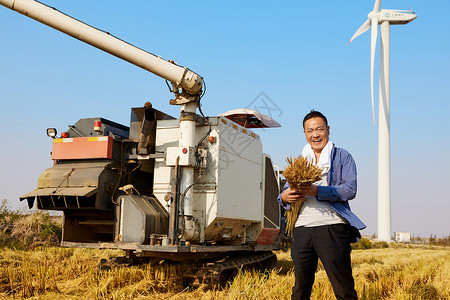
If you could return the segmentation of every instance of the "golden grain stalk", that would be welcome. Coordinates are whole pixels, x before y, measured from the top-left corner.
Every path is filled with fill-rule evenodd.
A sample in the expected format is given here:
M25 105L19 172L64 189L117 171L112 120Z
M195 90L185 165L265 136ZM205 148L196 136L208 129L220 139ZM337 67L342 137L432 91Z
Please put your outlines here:
M293 159L290 157L287 158L288 165L285 169L283 173L291 188L297 188L301 186L306 186L310 185L314 182L321 180L322 170L318 167L309 162L307 158L301 156ZM289 236L293 236L292 235L300 208L305 198L302 199L302 200L292 203L290 209L285 212L285 216L287 220L286 232Z

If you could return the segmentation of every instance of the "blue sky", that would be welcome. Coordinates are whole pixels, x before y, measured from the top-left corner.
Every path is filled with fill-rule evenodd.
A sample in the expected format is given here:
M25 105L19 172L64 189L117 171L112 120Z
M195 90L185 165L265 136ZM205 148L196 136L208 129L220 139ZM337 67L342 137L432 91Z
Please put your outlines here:
M369 235L377 232L377 126L373 125L371 114L369 61L370 53L370 31L364 34L348 45L349 39L366 19L373 6L373 1L229 1L225 2L145 1L55 1L43 0L47 4L91 25L109 32L145 50L188 67L205 78L207 89L203 102L203 113L211 116L236 108L246 108L263 91L279 109L273 117L284 126L277 129L255 130L262 138L265 152L272 156L274 163L283 168L286 157L300 154L305 141L301 128L301 119L311 108L321 111L328 117L331 128L331 140L352 153L358 166L358 197L350 203L352 208L368 226L362 233ZM3 134L0 150L0 199L7 199L14 208L22 207L17 198L34 189L41 172L52 165L50 158L51 141L45 134L45 128L56 127L60 133L80 118L101 116L123 124L129 124L130 109L149 101L157 108L175 116L179 114L178 108L168 105L171 96L163 79L1 6L0 8L0 124ZM426 238L433 233L441 236L450 234L449 162L450 144L447 125L450 113L450 36L449 1L386 1L381 2L381 9L413 9L419 17L408 25L391 26L391 123L392 231L407 231ZM379 63L378 46L375 67L377 79Z

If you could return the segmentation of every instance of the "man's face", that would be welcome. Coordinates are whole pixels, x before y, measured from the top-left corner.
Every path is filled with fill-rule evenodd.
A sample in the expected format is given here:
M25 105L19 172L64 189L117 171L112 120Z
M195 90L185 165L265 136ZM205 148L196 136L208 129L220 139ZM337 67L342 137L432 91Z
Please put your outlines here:
M325 121L319 117L313 117L305 122L305 127L304 131L307 142L311 145L312 149L317 153L321 153L322 150L328 142L329 138L330 131L330 127L326 125Z

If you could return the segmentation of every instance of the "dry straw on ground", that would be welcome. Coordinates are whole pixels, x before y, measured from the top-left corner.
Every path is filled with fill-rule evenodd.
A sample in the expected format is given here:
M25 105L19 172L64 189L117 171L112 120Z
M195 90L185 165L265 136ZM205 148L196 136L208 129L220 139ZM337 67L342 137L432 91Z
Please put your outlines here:
M309 162L307 158L301 156L293 159L290 157L287 158L288 165L285 169L283 173L291 188L297 188L301 186L306 186L310 185L314 182L321 180L322 170L318 167ZM304 197L302 200L292 203L290 209L285 212L285 216L287 220L286 233L291 236L297 220L297 217L304 200Z
M27 298L40 299L200 299L210 300L215 299L290 299L291 289L294 283L293 264L289 253L277 252L278 268L270 273L260 273L253 271L242 271L223 289L185 289L179 284L181 275L174 264L162 264L125 267L115 267L109 270L99 271L96 266L100 259L112 256L123 255L123 251L113 250L75 249L59 248L40 248L24 251L3 248L0 252L0 298L21 299ZM442 247L411 247L361 250L352 250L352 264L355 286L360 299L450 299L450 249ZM311 299L335 299L333 291L323 268L319 263Z
M41 246L57 246L60 242L62 222L62 218L50 216L47 212L41 211L35 211L31 214L27 214L21 211L14 211L9 208L5 200L0 203L0 247L8 247L18 249L32 249Z

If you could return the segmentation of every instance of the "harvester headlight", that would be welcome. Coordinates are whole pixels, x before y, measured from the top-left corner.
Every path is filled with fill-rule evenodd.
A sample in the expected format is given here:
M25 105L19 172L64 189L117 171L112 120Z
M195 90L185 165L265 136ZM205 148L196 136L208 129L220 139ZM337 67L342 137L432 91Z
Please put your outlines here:
M57 133L57 132L56 128L47 128L46 133L47 131L47 136L48 136L54 139L56 137Z

